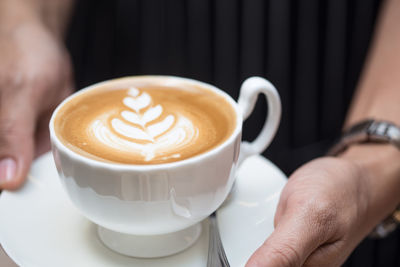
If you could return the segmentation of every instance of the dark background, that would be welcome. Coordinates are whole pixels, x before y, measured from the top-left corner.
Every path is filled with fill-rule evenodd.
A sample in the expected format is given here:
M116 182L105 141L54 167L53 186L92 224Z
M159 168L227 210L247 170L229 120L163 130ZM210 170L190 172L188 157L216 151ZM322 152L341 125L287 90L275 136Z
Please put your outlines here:
M334 139L338 136L361 71L373 32L380 5L378 0L183 0L118 0L114 1L78 0L70 27L67 42L73 60L77 88L81 88L99 81L123 76L149 74L175 75L193 78L213 84L229 93L233 98L237 99L241 82L249 76L258 75L269 79L277 88L281 96L283 111L280 128L272 144L264 154L288 175L302 164L316 157L323 155ZM398 232L381 241L365 240L350 257L344 266L400 266L400 236ZM244 139L251 140L258 134L266 111L265 100L259 99L255 112L244 125Z

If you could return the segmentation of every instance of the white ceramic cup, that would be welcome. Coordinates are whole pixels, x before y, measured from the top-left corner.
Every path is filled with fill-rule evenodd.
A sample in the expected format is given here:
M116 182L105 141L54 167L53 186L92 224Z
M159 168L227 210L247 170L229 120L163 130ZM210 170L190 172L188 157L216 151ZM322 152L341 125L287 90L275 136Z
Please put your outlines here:
M139 76L111 80L90 86L72 95L63 101L53 113L50 123L50 132L53 155L61 181L70 199L83 215L99 226L98 231L101 240L110 248L122 254L139 257L158 257L176 253L190 246L200 236L201 228L199 222L206 218L220 206L226 198L233 184L237 167L247 157L264 151L273 139L279 124L281 112L281 105L279 95L271 83L261 77L251 77L243 83L237 104L229 95L212 85L189 79L170 76ZM60 108L65 105L72 99L90 90L94 90L104 84L126 82L127 79L136 80L151 80L161 84L191 84L209 89L225 98L231 105L236 114L236 126L230 137L226 141L209 151L187 159L171 163L148 165L131 165L102 162L80 155L69 149L60 141L55 132L54 121ZM241 142L242 123L250 115L255 105L257 97L260 93L264 94L268 103L268 115L259 136L253 142Z

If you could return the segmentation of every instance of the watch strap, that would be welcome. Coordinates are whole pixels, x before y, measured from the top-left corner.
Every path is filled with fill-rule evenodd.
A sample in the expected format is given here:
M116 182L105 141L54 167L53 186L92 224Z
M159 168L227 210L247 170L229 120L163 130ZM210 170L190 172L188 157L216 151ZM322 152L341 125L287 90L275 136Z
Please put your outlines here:
M343 133L342 137L339 140L329 151L327 154L333 156L337 155L346 150L348 146L357 143L390 143L400 149L400 128L390 122L386 121L378 121L371 119L369 119L356 124Z

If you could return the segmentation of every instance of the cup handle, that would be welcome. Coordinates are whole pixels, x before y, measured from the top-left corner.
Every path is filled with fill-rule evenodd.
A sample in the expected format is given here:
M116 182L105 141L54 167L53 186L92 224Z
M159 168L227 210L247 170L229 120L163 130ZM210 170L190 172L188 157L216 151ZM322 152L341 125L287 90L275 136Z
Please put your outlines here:
M257 98L260 93L264 94L266 98L268 106L268 113L262 129L259 135L251 142L243 141L241 144L238 162L238 166L248 157L256 154L260 154L268 147L276 133L279 125L281 114L281 103L279 95L275 87L270 82L263 78L259 77L250 77L244 81L241 87L240 93L238 101L238 105L242 112L243 120L244 121L250 116L255 106Z

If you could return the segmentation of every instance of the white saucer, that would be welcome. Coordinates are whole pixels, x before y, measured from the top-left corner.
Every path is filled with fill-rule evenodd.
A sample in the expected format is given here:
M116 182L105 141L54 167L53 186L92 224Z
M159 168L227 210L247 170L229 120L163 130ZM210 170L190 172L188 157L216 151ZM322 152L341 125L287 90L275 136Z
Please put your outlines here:
M203 231L198 241L188 249L176 255L155 259L141 259L124 256L111 251L102 244L96 233L97 226L86 219L74 208L61 187L51 154L47 153L34 162L26 185L20 190L16 192L3 192L0 196L0 243L11 258L20 266L36 267L104 266L171 266L200 267L206 266L208 243L208 220L203 221ZM286 177L277 167L267 160L259 156L255 156L245 161L238 172L238 178L230 196L217 213L221 236L229 262L233 267L243 266L252 253L270 234L273 230L273 218L280 192L286 181Z

